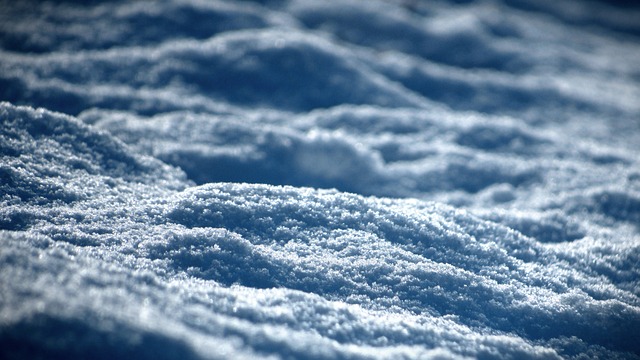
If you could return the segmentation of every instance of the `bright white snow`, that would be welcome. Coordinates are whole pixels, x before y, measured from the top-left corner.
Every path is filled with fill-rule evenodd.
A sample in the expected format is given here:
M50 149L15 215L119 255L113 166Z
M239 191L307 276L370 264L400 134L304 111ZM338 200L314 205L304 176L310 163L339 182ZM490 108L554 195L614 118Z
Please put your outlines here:
M324 2L309 0L230 1L32 2L0 1L0 222L0 358L66 358L223 359L232 358L394 359L401 358L629 358L640 358L640 67L640 7L615 2L554 0L416 1L387 0Z

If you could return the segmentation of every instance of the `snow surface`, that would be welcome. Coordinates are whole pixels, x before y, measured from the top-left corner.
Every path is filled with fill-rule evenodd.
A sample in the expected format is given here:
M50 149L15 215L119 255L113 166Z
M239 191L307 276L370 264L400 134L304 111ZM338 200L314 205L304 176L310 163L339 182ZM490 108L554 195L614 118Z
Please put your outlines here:
M10 359L57 358L225 359L230 358L388 359L409 358L551 359L564 358L640 359L640 7L620 1L527 0L441 1L376 0L154 1L93 2L1 0L0 5L0 295L0 357Z

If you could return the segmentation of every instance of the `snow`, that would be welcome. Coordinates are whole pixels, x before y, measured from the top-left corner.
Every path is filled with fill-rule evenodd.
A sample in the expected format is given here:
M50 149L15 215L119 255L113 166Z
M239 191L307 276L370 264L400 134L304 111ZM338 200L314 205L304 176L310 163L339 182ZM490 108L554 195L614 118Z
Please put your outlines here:
M0 1L0 357L10 359L45 358L151 358L158 359L297 358L323 359L472 358L487 359L640 358L637 330L640 326L640 100L640 7L605 1L343 1L336 3L301 0L233 1L37 2Z

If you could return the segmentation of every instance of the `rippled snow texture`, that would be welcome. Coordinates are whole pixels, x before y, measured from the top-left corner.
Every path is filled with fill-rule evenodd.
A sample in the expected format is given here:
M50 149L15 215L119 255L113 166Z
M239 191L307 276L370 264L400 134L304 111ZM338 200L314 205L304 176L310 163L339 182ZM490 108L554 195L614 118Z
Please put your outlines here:
M341 0L193 1L152 2L0 1L0 115L0 358L63 358L222 359L233 358L390 359L411 358L553 359L558 358L640 358L640 66L640 8L623 2L514 0L466 2L459 1Z

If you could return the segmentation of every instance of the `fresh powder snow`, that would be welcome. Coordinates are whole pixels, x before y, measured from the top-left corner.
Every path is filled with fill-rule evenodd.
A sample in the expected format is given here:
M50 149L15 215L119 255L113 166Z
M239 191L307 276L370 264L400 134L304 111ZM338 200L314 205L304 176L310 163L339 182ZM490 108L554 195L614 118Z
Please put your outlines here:
M0 359L117 359L640 359L640 6L630 2L595 0L490 0L474 1L345 0L330 2L307 0L36 1L0 1Z

